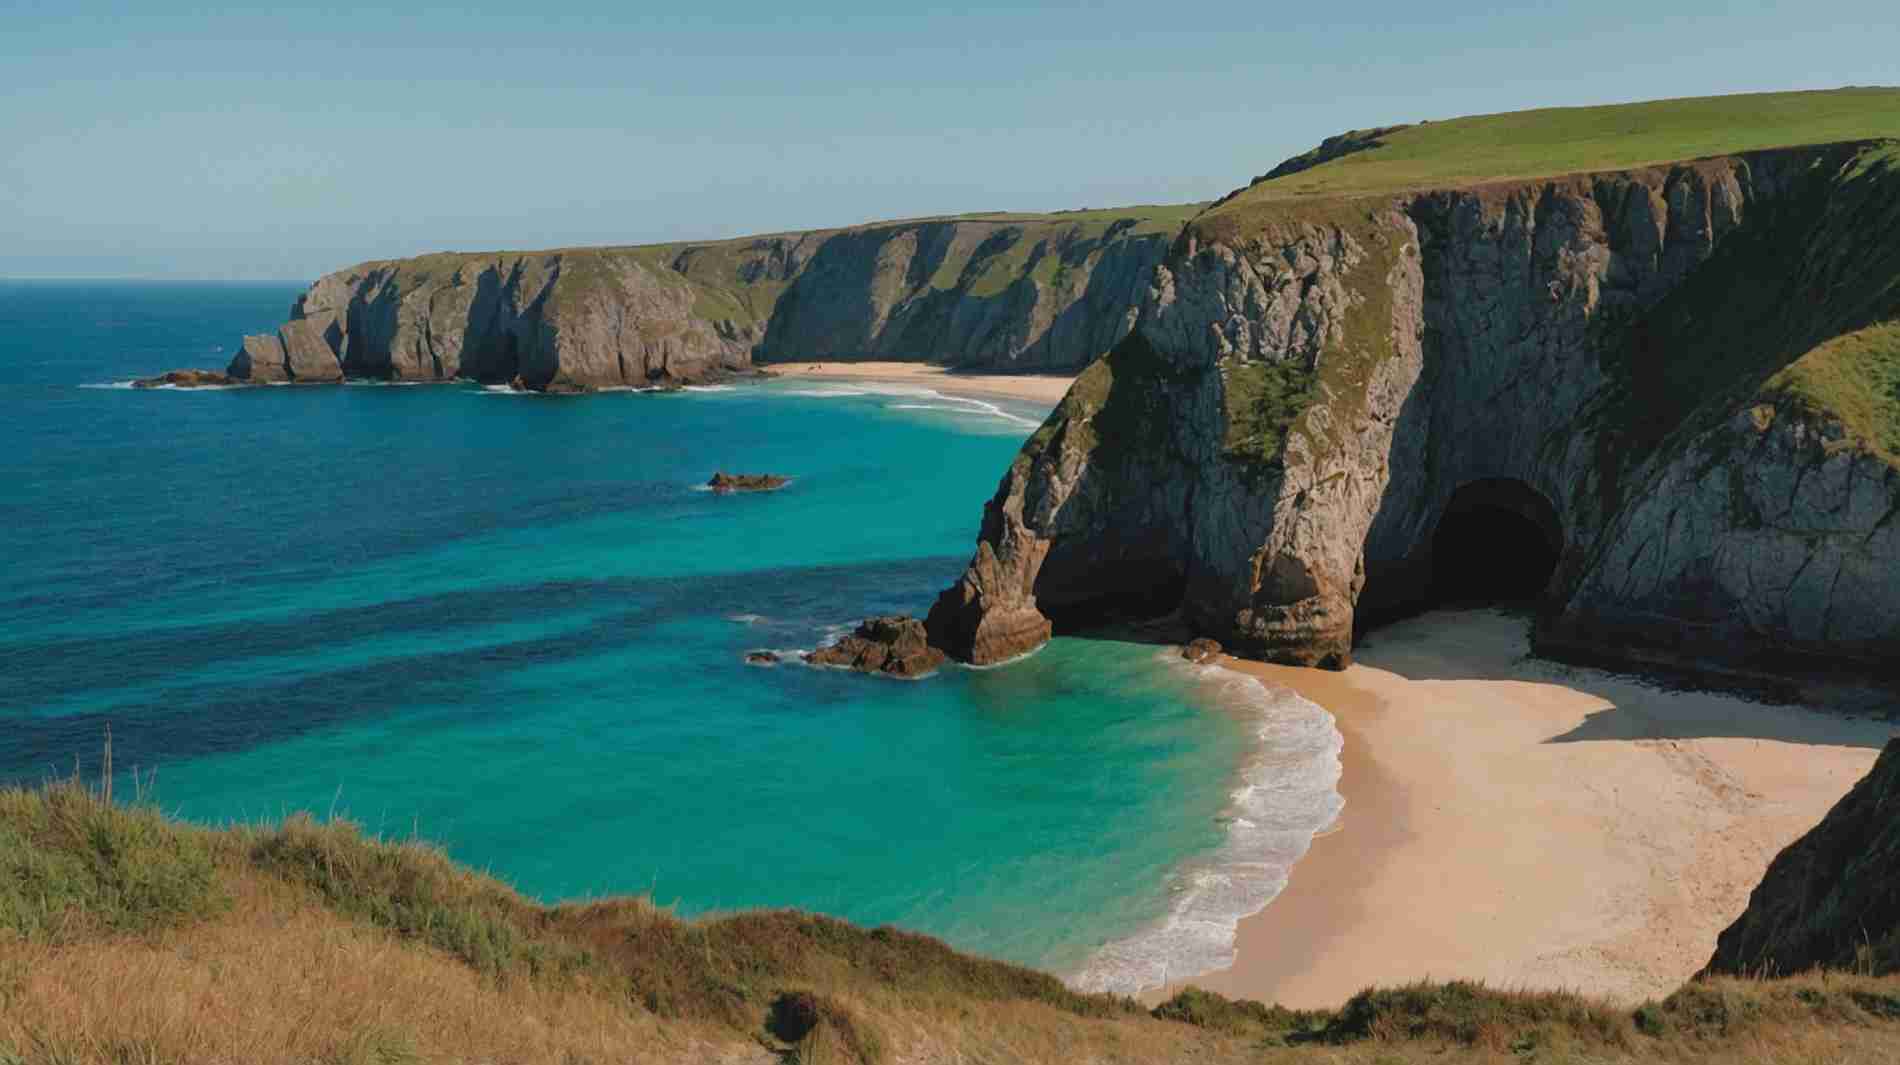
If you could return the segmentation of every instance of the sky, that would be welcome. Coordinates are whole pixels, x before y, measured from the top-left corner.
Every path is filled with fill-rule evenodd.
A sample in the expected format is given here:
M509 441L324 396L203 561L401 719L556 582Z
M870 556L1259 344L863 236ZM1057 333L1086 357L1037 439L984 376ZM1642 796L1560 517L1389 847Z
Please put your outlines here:
M0 0L0 275L304 280L357 261L422 253L706 239L944 213L1180 203L1217 197L1331 134L1347 129L1536 107L1861 84L1900 84L1900 25L1890 0L1660 4L1652 0L1555 2L1136 2L916 5L880 0L564 3L557 0L390 10L347 6L220 7L156 0L121 6Z

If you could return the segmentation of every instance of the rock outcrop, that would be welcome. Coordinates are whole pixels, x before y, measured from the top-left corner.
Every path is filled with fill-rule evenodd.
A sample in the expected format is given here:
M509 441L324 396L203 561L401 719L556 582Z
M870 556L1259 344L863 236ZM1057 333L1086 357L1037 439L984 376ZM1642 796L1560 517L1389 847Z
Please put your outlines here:
M805 661L811 664L847 668L862 672L909 678L925 676L939 669L947 660L944 653L929 644L923 622L905 615L866 619L852 633L832 644L805 655Z
M1900 314L1900 154L1884 141L1758 152L1660 167L1445 190L1326 199L1239 194L1191 222L1154 275L1130 336L1086 372L1013 463L988 507L970 568L929 613L931 638L955 656L981 664L1023 653L1057 629L1128 611L1171 611L1238 654L1303 665L1341 666L1349 661L1356 622L1419 606L1433 582L1433 535L1448 511L1477 505L1519 515L1560 560L1542 596L1534 640L1551 654L1751 667L1792 659L1890 670L1900 657L1899 395L1859 394L1885 374L1847 365L1900 351L1886 324Z
M789 478L781 475L767 474L729 474L719 471L707 483L707 487L716 493L772 491L783 487L789 483Z
M168 372L155 377L139 379L132 382L132 387L139 389L228 387L245 383L218 372L197 370L181 370Z
M1785 976L1817 967L1881 974L1900 969L1900 740L1890 741L1871 771L1812 830L1785 849L1770 866L1744 912L1722 934L1705 972L1750 976Z
M443 254L365 263L324 276L299 297L277 334L247 337L225 372L253 383L334 381L350 378L408 381L477 380L558 393L610 388L661 388L719 379L777 359L902 359L1005 370L1077 370L1126 336L1150 275L1193 207L1022 216L991 215L897 223L707 243L521 253Z

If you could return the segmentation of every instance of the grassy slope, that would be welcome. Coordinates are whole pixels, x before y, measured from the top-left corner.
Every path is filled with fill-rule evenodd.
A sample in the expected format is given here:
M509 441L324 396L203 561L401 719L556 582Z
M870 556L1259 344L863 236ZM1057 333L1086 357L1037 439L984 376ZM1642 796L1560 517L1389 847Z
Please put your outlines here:
M761 912L684 922L636 898L545 908L419 844L368 840L351 827L294 818L284 824L215 831L173 822L151 809L111 805L75 783L0 794L0 1063L560 1061L1106 1061L1547 1062L1860 1060L1900 1055L1900 979L1866 976L1698 983L1634 1011L1565 993L1505 993L1453 982L1365 992L1337 1010L1294 1012L1187 991L1152 1011L1112 996L1074 994L1046 974L959 954L929 938L790 912Z
M1348 196L1467 185L1583 172L1619 170L1769 148L1900 136L1900 88L1871 88L1807 92L1734 95L1591 107L1542 109L1418 124L1385 135L1379 148L1350 154L1305 171L1253 185L1231 202L1239 205L1314 196Z

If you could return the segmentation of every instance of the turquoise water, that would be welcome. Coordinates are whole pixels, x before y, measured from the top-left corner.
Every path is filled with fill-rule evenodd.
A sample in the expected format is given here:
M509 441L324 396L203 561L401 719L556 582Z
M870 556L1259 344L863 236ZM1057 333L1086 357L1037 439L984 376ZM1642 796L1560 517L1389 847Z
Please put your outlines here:
M746 667L745 650L809 648L864 614L923 610L968 558L985 498L1042 409L782 382L667 395L513 396L461 385L148 392L102 386L180 366L221 366L239 335L274 327L297 290L290 286L0 282L0 780L34 780L94 758L110 723L119 767L155 768L161 804L206 823L336 811L386 834L418 833L546 900L646 891L686 912L789 905L940 934L958 947L1073 972L1104 943L1156 926L1180 900L1184 874L1229 843L1230 794L1257 741L1245 716L1214 707L1207 678L1149 647L1064 639L1019 664L906 683L796 666ZM791 487L770 495L719 497L695 489L717 468L792 474Z

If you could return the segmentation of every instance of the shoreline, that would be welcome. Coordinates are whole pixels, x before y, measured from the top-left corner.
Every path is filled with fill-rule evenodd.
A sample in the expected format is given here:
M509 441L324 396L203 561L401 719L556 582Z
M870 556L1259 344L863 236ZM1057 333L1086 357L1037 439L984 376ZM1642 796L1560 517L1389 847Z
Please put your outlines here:
M835 361L796 362L761 364L756 368L767 374L785 379L872 382L913 385L953 394L1022 400L1052 406L1060 402L1075 379L1075 374L1021 374L965 373L935 364L888 361L843 362Z
M1567 989L1632 1003L1671 991L1708 961L1717 934L1740 912L1773 856L1814 824L1869 769L1892 725L1804 709L1763 705L1724 693L1660 691L1632 677L1527 659L1524 620L1489 610L1440 611L1374 631L1351 669L1332 673L1222 658L1224 667L1295 692L1329 710L1344 740L1338 789L1345 805L1335 824L1315 837L1278 897L1239 923L1234 964L1141 995L1157 1001L1188 985L1295 1008L1335 1008L1366 986L1469 978L1506 988Z

